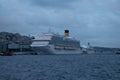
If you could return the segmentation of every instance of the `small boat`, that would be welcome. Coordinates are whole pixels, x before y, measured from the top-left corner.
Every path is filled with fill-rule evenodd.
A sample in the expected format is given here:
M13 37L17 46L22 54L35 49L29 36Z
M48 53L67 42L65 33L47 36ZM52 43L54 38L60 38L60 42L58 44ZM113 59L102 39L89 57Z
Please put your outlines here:
M119 50L115 52L117 53L115 54L120 54L120 50Z
M5 52L5 53L0 54L0 56L11 56L13 55L9 52Z

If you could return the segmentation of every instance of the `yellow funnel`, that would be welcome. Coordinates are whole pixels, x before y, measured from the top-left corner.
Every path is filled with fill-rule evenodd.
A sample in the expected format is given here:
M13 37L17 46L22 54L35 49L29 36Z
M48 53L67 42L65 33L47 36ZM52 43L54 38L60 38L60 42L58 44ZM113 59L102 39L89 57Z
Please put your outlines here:
M66 36L64 37L69 37L69 30L65 30L64 35Z

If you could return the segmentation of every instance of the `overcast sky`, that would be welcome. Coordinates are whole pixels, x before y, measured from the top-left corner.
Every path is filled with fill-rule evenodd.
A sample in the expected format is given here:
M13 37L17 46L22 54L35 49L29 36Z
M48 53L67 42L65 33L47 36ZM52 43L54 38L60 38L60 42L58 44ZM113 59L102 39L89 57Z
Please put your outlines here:
M70 35L75 37L80 40L82 45L86 45L88 41L89 42L90 42L92 46L96 46L113 47L119 47L120 49L120 0L0 0L0 32L3 31L12 32L16 33L17 32L21 34L30 35L28 34L34 35L42 33L40 32L44 32L48 31L49 28L53 29L56 32L60 32L58 33L63 34L65 28L70 30Z

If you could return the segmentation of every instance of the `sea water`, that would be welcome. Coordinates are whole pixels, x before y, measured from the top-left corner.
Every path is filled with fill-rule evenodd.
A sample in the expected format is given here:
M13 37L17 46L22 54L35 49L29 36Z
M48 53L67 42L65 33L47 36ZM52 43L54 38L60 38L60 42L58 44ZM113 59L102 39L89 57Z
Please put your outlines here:
M22 55L4 56L0 56L0 80L120 80L120 55L91 55L85 54L87 55Z

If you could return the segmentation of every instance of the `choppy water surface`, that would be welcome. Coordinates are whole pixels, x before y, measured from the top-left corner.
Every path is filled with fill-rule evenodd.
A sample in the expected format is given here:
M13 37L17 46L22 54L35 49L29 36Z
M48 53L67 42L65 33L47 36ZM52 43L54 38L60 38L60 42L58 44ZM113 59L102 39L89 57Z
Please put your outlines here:
M19 55L17 56L0 56L0 80L120 80L120 55Z

